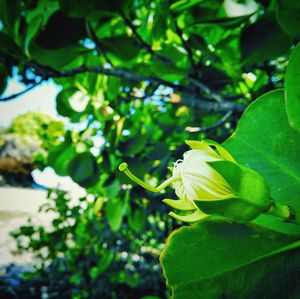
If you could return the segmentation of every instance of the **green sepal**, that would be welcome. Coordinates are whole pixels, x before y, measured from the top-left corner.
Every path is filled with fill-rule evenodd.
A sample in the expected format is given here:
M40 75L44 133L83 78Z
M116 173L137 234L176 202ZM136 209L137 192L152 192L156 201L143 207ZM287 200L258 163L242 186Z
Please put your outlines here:
M254 219L259 216L262 212L262 210L256 206L251 204L247 201L241 198L226 198L228 199L214 200L196 200L194 201L198 208L205 213L211 215L217 215L222 216L231 221L239 223L246 223Z
M181 200L164 199L163 202L171 207L176 209L179 210L186 211L195 210L196 208L194 204L188 200L181 199Z
M263 177L256 172L250 169L229 161L216 161L207 163L212 167L225 179L232 189L235 196L230 196L229 198L214 200L197 199L193 202L205 213L212 215L220 215L232 221L242 223L248 222L254 219L267 210L271 203L269 186Z
M193 213L188 215L179 215L173 212L170 212L169 215L174 218L180 221L186 222L190 222L190 223L202 220L204 220L210 217L210 216L205 214L202 212L198 210Z

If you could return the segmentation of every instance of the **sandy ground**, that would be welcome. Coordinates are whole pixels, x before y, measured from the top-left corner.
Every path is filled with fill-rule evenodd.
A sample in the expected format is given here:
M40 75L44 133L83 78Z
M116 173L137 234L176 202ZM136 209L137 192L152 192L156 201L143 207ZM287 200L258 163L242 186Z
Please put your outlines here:
M32 258L32 255L28 253L14 256L12 253L16 248L16 242L8 233L16 229L20 226L26 224L28 218L32 219L33 223L37 223L49 225L52 216L39 213L38 209L42 204L46 202L46 198L47 192L43 190L28 189L20 188L11 188L1 187L0 190L0 264L7 264L12 263L25 264L29 263Z

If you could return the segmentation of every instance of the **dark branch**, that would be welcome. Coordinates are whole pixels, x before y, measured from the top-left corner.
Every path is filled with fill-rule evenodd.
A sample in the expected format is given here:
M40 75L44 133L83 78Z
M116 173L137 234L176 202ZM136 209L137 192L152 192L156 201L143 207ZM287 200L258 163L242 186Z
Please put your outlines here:
M212 90L212 89L202 82L193 78L189 77L190 82L196 86L200 88L200 90L206 94L211 98L217 101L218 102L222 102L226 101L220 94Z
M99 39L98 39L94 30L91 24L87 24L87 30L95 44L96 45L96 49L97 53L99 56L103 56L107 63L111 64L109 65L113 65L112 63L103 50L102 50Z
M219 102L225 101L223 97L221 95L214 91L208 86L202 82L198 79L192 78L194 77L189 76L189 79L192 84L200 89L203 93L207 95L211 98ZM196 63L193 57L193 53L191 48L188 44L183 37L183 33L179 26L178 26L176 22L175 21L176 30L181 40L182 44L188 55L189 60L193 70L196 72L197 68Z
M129 70L124 68L106 68L102 66L83 66L69 70L56 70L47 66L47 67L42 66L35 63L31 61L30 66L36 70L37 74L47 78L51 77L54 78L67 77L71 77L81 73L90 72L107 75L118 77L122 79L128 80L134 82L138 82L147 81L153 84L158 85L162 85L170 87L177 91L190 93L193 90L187 86L180 85L155 77L139 75L133 73Z
M241 112L245 109L245 105L238 104L226 100L222 98L222 101L211 101L199 100L199 96L194 89L188 86L174 84L174 83L155 77L139 75L131 72L130 70L122 68L106 68L102 66L83 66L69 70L56 70L48 66L39 65L34 62L32 62L28 65L35 70L36 74L45 78L50 78L71 77L81 73L90 72L112 76L119 77L119 78L133 82L138 82L147 81L156 86L167 86L173 88L180 96L180 104L184 105L207 112L218 113L224 113L231 111ZM205 87L203 89L209 94L210 90ZM212 92L211 98L217 96Z
M205 112L210 113L226 113L230 111L240 113L244 111L246 107L246 105L234 103L234 102L225 101L221 102L214 102L202 100L199 100L199 96L196 96L192 94L182 94L182 96L180 104L185 105L192 108L198 109Z
M11 100L16 98L28 92L43 82L43 78L42 80L33 84L27 88L22 91L11 95L3 98L0 98L0 102L3 102Z
M183 37L183 33L179 26L178 26L176 22L175 23L177 33L179 36L181 40L182 44L188 55L189 60L191 65L194 71L196 68L196 64L194 60L192 50L188 44L184 39Z
M186 127L185 130L186 131L190 133L192 133L205 132L219 127L224 124L231 115L232 115L233 111L228 111L220 120L213 124L208 126L198 127Z

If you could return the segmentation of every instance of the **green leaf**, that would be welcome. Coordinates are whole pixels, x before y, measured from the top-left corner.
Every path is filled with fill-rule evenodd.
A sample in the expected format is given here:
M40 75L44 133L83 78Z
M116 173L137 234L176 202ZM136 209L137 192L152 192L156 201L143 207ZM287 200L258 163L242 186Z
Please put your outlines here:
M103 205L105 202L105 198L103 197L98 197L95 202L94 204L93 211L94 215L98 215L98 214L102 209Z
M54 49L46 49L38 45L35 41L30 42L29 48L29 52L32 59L43 65L50 66L54 68L60 69L66 66L85 53L89 51L82 46L78 45L69 45L65 47Z
M139 232L144 228L146 221L146 215L144 211L140 209L139 209L132 211L128 219L128 223L129 225L134 231Z
M114 257L114 253L109 251L106 251L100 260L98 264L98 272L97 270L98 275L99 275L105 272L108 268L112 262Z
M3 32L0 32L0 53L3 53L7 55L12 56L15 58L23 58L24 56L21 49L12 38Z
M299 266L300 242L295 242L295 238L253 225L249 226L237 224L230 224L223 221L204 221L188 227L183 227L171 234L160 258L167 281L167 284L171 287L174 299L223 298L291 298L290 295L295 294L299 291L299 273L295 275Z
M123 36L117 36L109 38L102 39L100 42L102 48L104 52L108 52L109 56L112 55L112 57L116 57L120 59L125 61L130 60L136 57L138 54L140 50L137 46L134 39L125 35L121 35Z
M147 142L148 136L144 135L137 135L127 141L122 147L121 149L122 153L126 156L129 156L134 155L138 153L142 150L143 150Z
M109 199L105 207L105 214L107 218L109 224L112 230L116 232L117 231L118 231L122 224L123 216L123 204L121 200L115 199Z
M284 31L291 36L295 38L300 38L300 17L299 19L300 11L300 1L298 0L288 0L290 1L282 0L277 0L277 6L276 10L277 18L279 24Z
M285 110L284 94L283 90L277 90L268 93L262 96L249 106L240 120L239 124L235 133L224 143L224 147L228 150L239 163L256 171L264 177L269 185L271 190L271 197L280 203L292 206L296 212L300 213L300 202L299 198L300 192L300 157L299 153L300 145L300 134L290 127ZM254 221L273 229L288 233L300 233L300 226L285 223L275 217L262 215Z
M44 29L38 35L36 39L36 43L43 48L48 49L55 49L64 47L75 44L81 39L85 38L87 33L86 32L85 22L83 18L74 18L67 16L64 12L59 11L51 15Z
M290 48L292 44L292 39L284 32L281 29L274 18L271 16L265 16L253 24L247 27L242 31L240 44L242 53L242 65L250 65L262 63L267 60L269 60L285 54L287 53Z
M56 172L58 174L62 176L67 176L68 174L68 169L70 161L75 157L76 153L75 148L69 145L71 144L63 142L59 145L54 147L50 149L48 156L48 162L49 166L53 168Z
M285 92L286 108L290 125L294 128L300 131L300 44L299 42L295 49L294 49L290 58L286 73L285 80L286 85Z
M68 166L68 172L72 179L76 182L82 186L87 187L94 184L97 180L98 176L98 169L96 161L92 154L88 152L83 152L85 153L78 154L71 160Z
M89 104L90 98L89 96L84 94L76 88L72 86L63 89L57 94L56 99L56 108L59 114L63 116L68 117L70 118L72 122L76 122L79 121L82 116L87 113L88 108L90 108Z
M18 33L20 21L21 13L20 15L21 7L21 1L17 0L0 0L0 19L5 29L12 37L16 38L18 37Z
M170 6L171 11L174 12L179 13L187 9L191 8L196 5L197 5L205 0L181 0L174 3Z
M214 19L203 19L197 20L194 22L188 25L188 27L193 26L199 24L210 24L208 23L216 24L222 27L229 29L231 29L239 26L248 20L253 14L249 14L251 15L246 15L235 17L216 18Z

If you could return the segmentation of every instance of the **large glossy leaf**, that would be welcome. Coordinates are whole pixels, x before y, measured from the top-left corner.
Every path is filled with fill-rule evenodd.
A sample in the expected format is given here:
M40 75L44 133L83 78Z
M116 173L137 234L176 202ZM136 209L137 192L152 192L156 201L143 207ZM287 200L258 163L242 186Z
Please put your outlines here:
M286 107L289 120L291 126L299 131L300 131L300 42L294 50L290 58L286 73L285 81L286 85L285 91Z
M290 1L282 0L277 0L277 18L280 25L285 32L286 32L291 36L296 38L300 38L300 17L299 19L300 11L300 1L298 0L288 0Z
M206 221L189 227L183 227L171 234L161 256L161 261L168 284L171 287L174 299L194 299L203 298L207 299L228 298L282 298L292 298L299 290L298 280L300 279L298 270L300 263L300 242L295 239L279 233L253 225L249 226L227 223L222 221L216 222Z
M270 186L271 190L271 196L278 202L292 206L300 214L300 134L295 130L290 127L285 109L284 90L277 90L265 94L248 107L244 113L240 121L236 131L224 144L238 162L259 172L266 180ZM285 232L300 232L300 226L285 223L274 217L262 215L256 221L256 222L277 230Z

